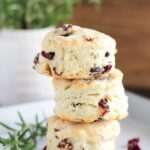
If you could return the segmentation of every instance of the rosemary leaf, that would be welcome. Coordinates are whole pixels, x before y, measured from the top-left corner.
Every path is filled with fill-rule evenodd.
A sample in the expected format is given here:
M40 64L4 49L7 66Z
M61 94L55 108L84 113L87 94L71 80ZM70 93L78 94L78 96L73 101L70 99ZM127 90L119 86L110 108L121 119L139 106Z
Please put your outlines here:
M20 112L18 112L18 116L20 120L21 121L15 124L19 127L16 129L15 129L9 126L4 123L0 122L0 126L4 127L7 131L8 129L8 134L7 138L0 137L0 145L2 145L4 150L34 150L36 148L37 144L37 139L41 138L45 136L47 131L47 125L46 120L48 119L39 120L38 115L35 115L35 123L27 123L24 119Z

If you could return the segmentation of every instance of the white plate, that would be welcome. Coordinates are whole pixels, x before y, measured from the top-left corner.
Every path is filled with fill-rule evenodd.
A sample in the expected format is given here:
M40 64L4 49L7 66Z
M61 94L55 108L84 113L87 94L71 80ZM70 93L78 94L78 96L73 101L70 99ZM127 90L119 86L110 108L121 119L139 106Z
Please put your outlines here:
M147 100L149 99L144 98L128 92L130 108L129 111L130 115L131 116L126 119L122 121L121 120L122 131L120 136L117 141L117 150L127 150L126 144L127 145L128 140L134 137L140 137L142 150L149 150L150 148L150 116L149 118L150 112L150 101ZM44 101L34 103L30 103L26 104L12 106L6 107L0 109L0 121L2 121L6 123L7 124L12 125L18 120L17 111L20 111L28 122L32 122L34 115L38 114L42 119L43 113L48 116L53 114L54 101L52 100L42 100ZM39 147L36 149L40 149L39 150L46 144L44 140L42 143L39 143ZM5 132L4 129L0 128L0 135L5 136ZM2 150L2 147L0 147L0 150Z

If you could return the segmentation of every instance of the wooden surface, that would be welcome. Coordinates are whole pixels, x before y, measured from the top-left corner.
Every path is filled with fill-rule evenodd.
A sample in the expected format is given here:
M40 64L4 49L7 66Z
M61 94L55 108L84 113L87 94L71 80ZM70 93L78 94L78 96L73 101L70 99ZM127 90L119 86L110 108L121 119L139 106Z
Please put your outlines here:
M119 50L117 56L117 67L123 71L125 75L124 82L126 87L140 89L147 89L150 93L150 1L148 0L103 0L102 6L99 10L95 10L93 7L86 5L80 5L76 6L73 19L70 22L73 24L77 24L85 27L89 27L106 33L114 37L117 41L117 49Z

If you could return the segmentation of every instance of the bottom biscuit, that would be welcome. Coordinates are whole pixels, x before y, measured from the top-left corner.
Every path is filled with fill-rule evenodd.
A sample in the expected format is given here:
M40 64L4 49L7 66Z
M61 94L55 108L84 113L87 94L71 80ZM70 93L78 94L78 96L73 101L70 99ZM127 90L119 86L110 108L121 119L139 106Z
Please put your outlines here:
M120 132L120 126L118 122L119 121L105 121L90 123L91 124L85 123L76 123L65 121L62 120L57 117L54 116L49 118L48 125L47 140L48 138L47 150L115 150L115 141L118 136Z

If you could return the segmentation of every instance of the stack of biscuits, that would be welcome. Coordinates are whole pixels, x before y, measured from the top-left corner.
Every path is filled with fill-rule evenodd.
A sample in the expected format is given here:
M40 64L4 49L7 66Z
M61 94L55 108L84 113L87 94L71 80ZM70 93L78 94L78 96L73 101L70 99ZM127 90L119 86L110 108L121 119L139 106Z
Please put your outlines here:
M128 101L124 91L124 88L122 82L123 75L121 71L115 68L116 43L114 39L103 33L90 29L84 28L70 24L66 24L48 33L43 40L42 45L42 51L34 58L34 69L43 74L53 77L53 84L55 92L55 97L56 105L54 109L55 115L49 118L48 123L47 139L48 138L47 150L115 150L115 141L120 132L120 126L118 121L124 118L128 115Z

